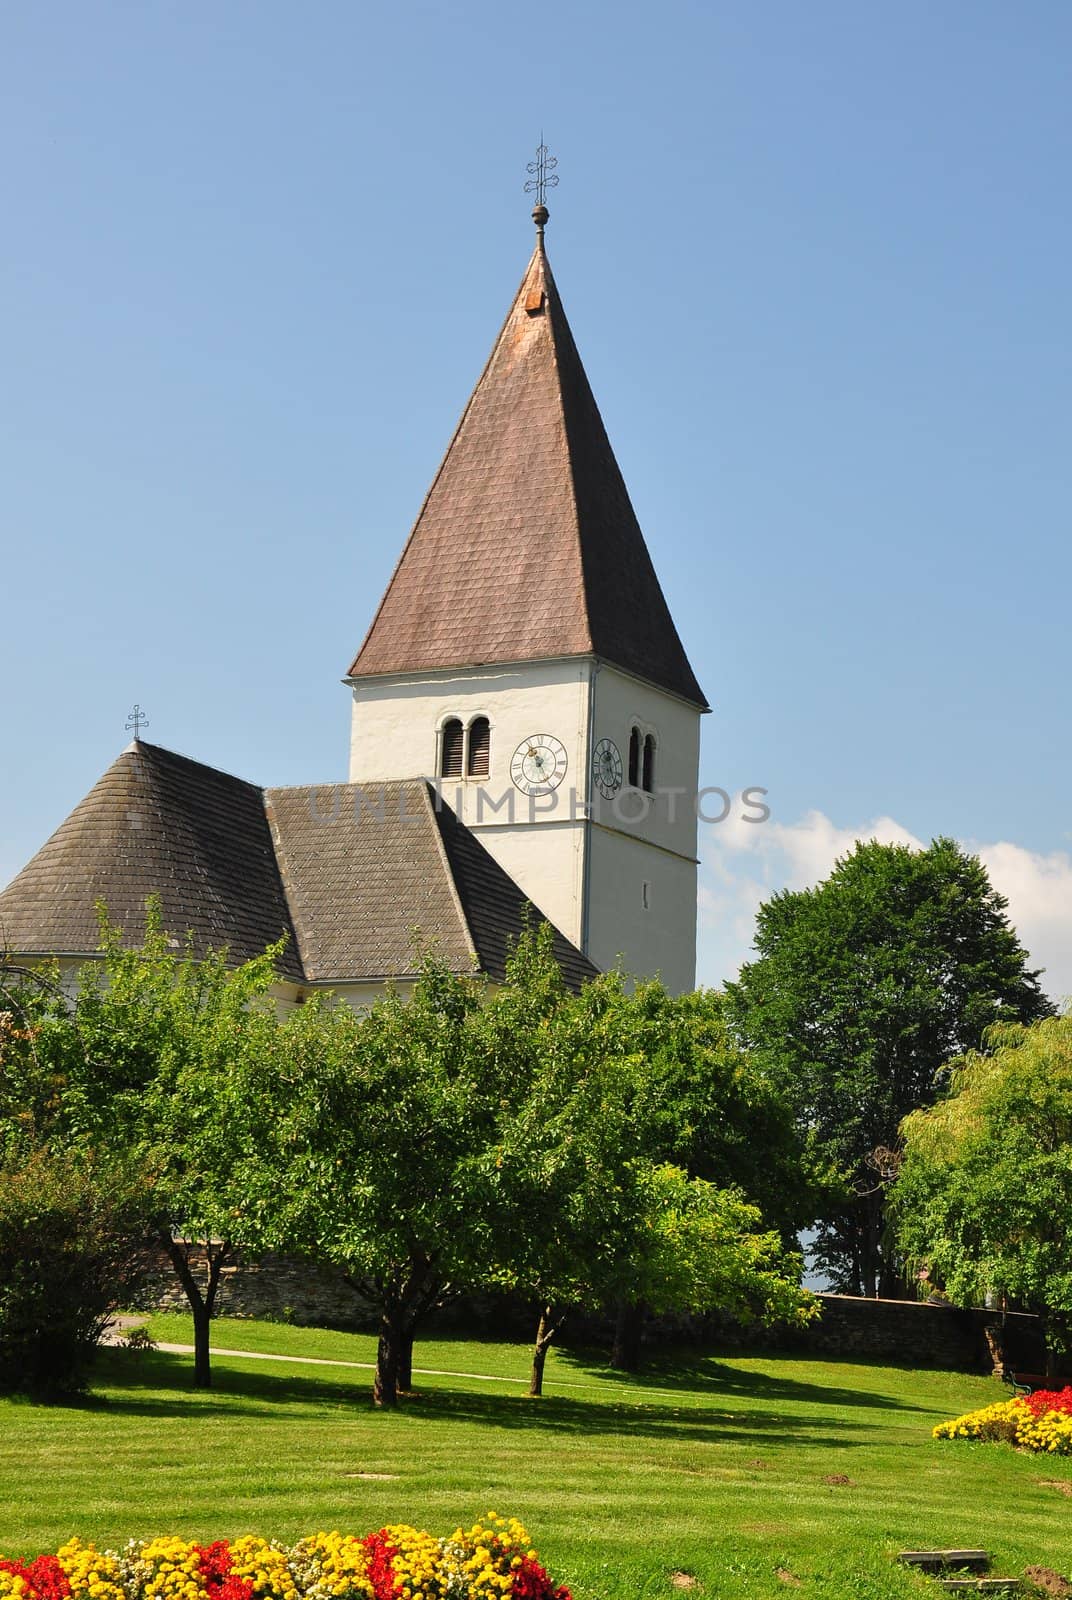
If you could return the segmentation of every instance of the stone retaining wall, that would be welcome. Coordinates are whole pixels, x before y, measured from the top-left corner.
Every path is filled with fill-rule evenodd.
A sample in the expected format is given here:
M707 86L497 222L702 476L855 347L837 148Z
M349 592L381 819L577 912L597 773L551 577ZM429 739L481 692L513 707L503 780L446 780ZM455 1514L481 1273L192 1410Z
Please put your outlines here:
M270 1254L257 1258L238 1258L222 1267L215 1309L215 1315L286 1322L307 1326L354 1328L370 1326L370 1309L358 1292L337 1272L294 1256ZM188 1302L178 1278L162 1250L157 1266L145 1277L136 1308L187 1312ZM192 1265L195 1277L203 1288L208 1276L203 1257L195 1253Z
M979 1309L963 1309L914 1301L882 1300L822 1294L823 1317L800 1333L772 1330L772 1341L777 1347L953 1370L990 1372L995 1364L987 1329L991 1330L992 1340L1002 1347L1006 1364L1018 1371L1043 1372L1046 1356L1042 1328L1038 1317L1023 1313L1001 1313Z
M804 1330L746 1328L720 1317L652 1320L645 1337L649 1347L663 1338L696 1340L729 1348L762 1349L836 1356L983 1373L992 1370L995 1337L1003 1348L1006 1364L1015 1370L1038 1373L1045 1369L1045 1348L1039 1319L1027 1314L960 1309L911 1301L877 1300L822 1293L822 1317ZM222 1269L216 1309L218 1315L289 1322L299 1325L372 1330L376 1320L373 1308L340 1273L286 1254L238 1260ZM442 1330L462 1327L491 1336L525 1340L531 1336L536 1321L533 1309L520 1300L484 1297L463 1302L436 1320ZM187 1311L187 1300L164 1254L146 1279L139 1301L140 1308ZM578 1339L609 1344L612 1329L606 1318L577 1316L567 1329ZM205 1265L195 1262L195 1273L204 1282Z

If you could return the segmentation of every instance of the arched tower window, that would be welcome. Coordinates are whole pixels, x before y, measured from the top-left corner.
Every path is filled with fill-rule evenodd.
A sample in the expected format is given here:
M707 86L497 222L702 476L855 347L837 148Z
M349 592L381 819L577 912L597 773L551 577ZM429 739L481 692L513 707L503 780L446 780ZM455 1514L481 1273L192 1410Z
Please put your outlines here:
M630 732L628 763L628 782L631 787L639 787L641 738L639 729L634 725Z
M463 773L464 732L462 722L457 718L452 718L443 724L441 738L440 775L444 777L461 777Z
M483 777L488 776L490 768L490 723L487 717L480 716L473 720L468 729L468 747L467 770L469 776Z
M654 778L656 742L654 735L649 733L644 739L643 754L642 786L644 790L650 793L654 791Z

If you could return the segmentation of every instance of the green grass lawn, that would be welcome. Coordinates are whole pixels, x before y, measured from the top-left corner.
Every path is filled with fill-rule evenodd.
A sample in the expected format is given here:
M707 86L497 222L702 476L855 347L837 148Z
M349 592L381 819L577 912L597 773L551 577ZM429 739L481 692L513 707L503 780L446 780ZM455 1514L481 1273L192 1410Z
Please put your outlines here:
M523 1518L554 1576L572 1585L578 1600L635 1600L674 1595L673 1572L693 1574L702 1600L757 1600L790 1592L829 1597L940 1594L935 1583L892 1567L891 1556L904 1545L982 1545L995 1553L994 1572L1019 1571L1029 1562L1072 1569L1072 1507L1060 1490L1039 1480L1072 1478L1072 1462L1032 1457L1006 1447L932 1441L929 1430L939 1419L1003 1395L998 1383L961 1375L763 1355L755 1358L688 1353L653 1361L641 1377L621 1378L581 1352L552 1351L543 1401L526 1399L527 1351L518 1345L441 1339L417 1345L416 1366L461 1376L416 1376L417 1395L394 1415L370 1407L368 1371L217 1356L211 1393L195 1391L189 1356L104 1351L92 1397L71 1408L0 1400L0 1552L10 1557L51 1549L72 1533L113 1545L164 1530L204 1539L253 1531L287 1540L321 1527L364 1533L386 1521L406 1520L440 1533L493 1509ZM370 1363L372 1338L222 1319L214 1327L215 1346ZM185 1318L157 1316L151 1330L161 1342L189 1342Z

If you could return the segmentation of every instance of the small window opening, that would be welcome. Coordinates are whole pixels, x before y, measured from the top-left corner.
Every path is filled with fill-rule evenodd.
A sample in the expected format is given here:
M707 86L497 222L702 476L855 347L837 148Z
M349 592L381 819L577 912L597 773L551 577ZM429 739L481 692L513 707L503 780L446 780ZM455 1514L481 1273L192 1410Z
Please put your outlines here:
M639 786L640 750L641 741L639 729L634 725L630 733L628 764L628 782L631 787Z
M440 775L446 777L462 777L463 771L464 730L460 719L452 718L443 725L441 739Z
M488 776L490 767L490 726L489 719L485 717L478 717L470 724L468 739L468 758L467 767L468 775L480 777Z
M654 791L655 747L655 736L649 733L644 740L643 755L643 781L642 786L644 790L650 793Z

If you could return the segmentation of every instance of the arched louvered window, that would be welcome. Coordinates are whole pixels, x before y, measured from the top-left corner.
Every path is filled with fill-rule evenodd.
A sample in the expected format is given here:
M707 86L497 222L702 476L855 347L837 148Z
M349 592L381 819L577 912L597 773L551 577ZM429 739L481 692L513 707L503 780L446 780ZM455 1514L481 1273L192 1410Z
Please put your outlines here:
M464 730L460 719L450 718L443 726L441 736L440 774L444 777L463 777Z
M490 768L490 724L488 718L480 716L474 719L468 729L468 747L467 770L469 776L483 777L488 776Z
M631 787L639 787L641 735L638 728L633 726L630 733L628 764L628 782Z
M644 790L650 793L654 791L655 750L656 746L655 736L649 733L644 739L643 754L642 786Z

